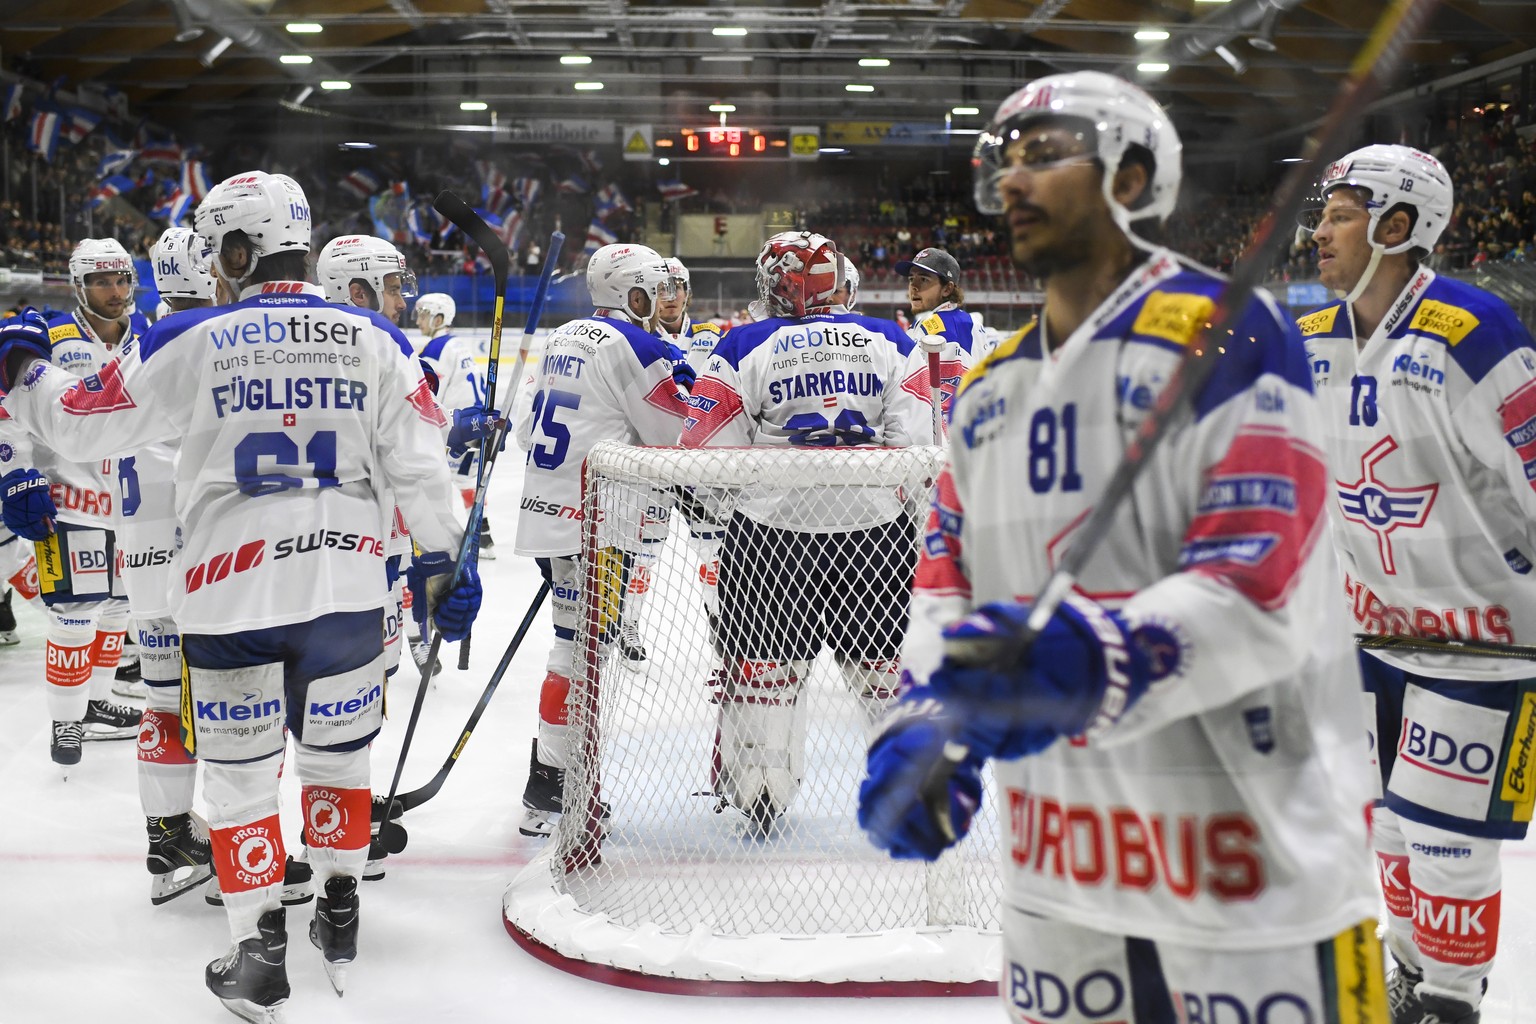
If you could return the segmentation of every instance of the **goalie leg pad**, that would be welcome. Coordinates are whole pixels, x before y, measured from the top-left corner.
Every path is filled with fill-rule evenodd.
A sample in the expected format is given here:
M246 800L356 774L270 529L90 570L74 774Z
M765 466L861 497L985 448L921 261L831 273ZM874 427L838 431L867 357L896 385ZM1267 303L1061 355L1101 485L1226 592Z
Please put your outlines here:
M809 661L776 662L735 659L721 695L717 754L719 795L734 807L764 824L781 815L793 802L803 781L806 720L805 703L798 700L801 679L809 670Z

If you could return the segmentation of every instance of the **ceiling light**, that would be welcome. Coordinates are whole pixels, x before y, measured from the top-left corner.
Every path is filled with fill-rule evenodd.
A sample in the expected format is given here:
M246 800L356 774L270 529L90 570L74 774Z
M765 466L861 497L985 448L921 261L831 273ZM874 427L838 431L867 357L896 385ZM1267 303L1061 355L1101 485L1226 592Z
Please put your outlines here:
M1144 62L1137 65L1138 71L1149 73L1160 73L1167 72L1170 66L1166 63L1158 62Z
M1273 8L1264 16L1256 33L1247 37L1247 41L1250 46L1263 52L1272 53L1276 52L1277 48L1273 40L1280 12L1278 8Z
M201 55L198 60L207 67L212 67L214 63L229 47L232 43L232 39L227 36L222 36Z
M312 63L313 58L307 55L293 54L285 54L280 56L280 63L290 65L306 65Z
M340 144L339 148L346 150L371 150L377 148L375 143L367 142L344 142Z
M587 65L591 63L592 59L590 56L579 54L570 54L560 56L560 63L563 65Z
M890 66L890 60L885 58L862 58L858 61L859 67L886 67Z
M853 93L873 93L875 90L874 86L866 84L855 84L851 83L845 85L845 91Z
M292 34L313 34L323 32L323 27L321 24L308 22L295 22L286 24L286 31Z
M1285 163L1295 163L1302 162L1304 158L1300 157L1287 157L1282 159L1278 162Z
M670 158L663 157L658 160L659 165L664 167L670 165Z
M481 101L461 101L459 105L461 111L484 111L488 109L488 103Z
M328 80L320 82L320 87L325 90L332 91L348 90L352 87L350 81L338 80Z
M980 113L979 108L967 106L958 106L951 109L951 113L954 115L968 116L969 115L977 115Z
M699 56L699 60L703 62L750 62L754 59L752 55L746 54L711 54Z
M718 103L709 105L708 110L713 113L734 113L737 109L734 104L722 103Z
M301 105L313 94L314 86L306 84L299 88L292 101L295 106Z
M846 149L839 147L821 147L818 152L825 154L836 154L847 153Z
M1170 32L1160 29L1144 29L1134 32L1134 39L1141 41L1160 41L1170 39Z
M603 82L575 82L574 89L578 91L601 91L604 87Z
M1247 69L1246 63L1228 48L1224 45L1218 45L1214 47L1214 52L1231 68L1235 75L1243 75Z
M170 5L176 24L175 42L184 43L200 37L205 30L193 21L192 16L183 3L173 2Z
M584 30L530 30L524 33L529 39L541 38L564 39L602 39L607 37L609 30L603 29Z
M712 34L717 37L745 37L748 33L748 29L744 27L734 26L718 26L712 29Z

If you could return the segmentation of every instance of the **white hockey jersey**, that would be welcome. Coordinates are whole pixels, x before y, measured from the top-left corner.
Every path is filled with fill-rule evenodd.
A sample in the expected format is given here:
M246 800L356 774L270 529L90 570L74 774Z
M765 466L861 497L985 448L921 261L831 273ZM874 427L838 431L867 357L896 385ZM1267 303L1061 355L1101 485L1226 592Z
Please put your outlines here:
M422 549L456 552L464 527L441 454L444 418L400 330L371 311L328 304L315 285L281 282L247 288L235 305L179 313L154 326L98 373L79 381L48 366L34 365L5 400L5 408L21 424L67 458L98 458L180 438L175 507L184 529L171 611L185 633L219 633L298 623L332 612L373 610L381 605L387 516L379 495L392 487Z
M716 346L724 336L725 332L716 324L710 321L696 322L685 316L683 328L674 338L674 342L684 354L686 360L696 373L703 373L708 361Z
M475 363L476 349L473 342L444 333L429 339L418 352L418 356L432 368L439 378L437 400L451 421L454 412L461 409L483 407L486 395L485 377Z
M734 328L717 344L688 401L691 409L679 443L692 448L753 445L822 447L872 445L894 447L933 444L932 412L925 356L894 322L848 313L831 313L799 319L771 318ZM741 497L740 512L759 522L780 528L813 532L862 529L893 521L901 509L898 495L878 493L830 496L812 489L768 490Z
M0 407L0 477L16 468L35 468L50 480L50 493L62 522L108 530L115 529L116 491L115 469L111 459L72 460L64 458L45 444L38 444L16 425L5 423L5 414ZM62 314L49 321L50 362L79 378L99 371L128 342L147 329L147 322L140 314L132 313L121 344L109 348L90 326L83 312L78 309L72 313Z
M1272 305L1253 302L1220 365L1158 450L1079 579L1078 590L1121 612L1159 652L1154 682L1142 699L1092 738L1061 739L1039 755L994 764L1009 847L1003 853L1007 900L1017 908L1096 929L1207 948L1251 949L1320 941L1376 914L1377 896L1365 825L1370 797L1364 720L1354 653L1342 614L1335 561L1327 543L1321 427L1296 329ZM942 628L983 603L1034 597L1070 544L1222 285L1211 272L1186 268L1167 250L1157 250L1051 355L1042 350L1042 328L1032 324L1005 342L964 381L951 418L950 459L934 493L903 654L903 666L920 682L940 663Z
M688 406L672 377L676 349L669 342L623 320L596 315L567 323L547 336L533 379L529 414L517 418L517 444L528 452L515 547L516 554L540 557L567 557L580 551L580 482L582 466L589 451L599 440L612 439L643 445L674 445Z
M919 316L916 323L908 330L909 336L921 346L927 337L943 337L943 347L940 351L940 387L945 414L949 413L961 379L997 346L995 333L986 327L981 315L963 310L952 303L945 303L934 310Z
M1340 301L1299 318L1324 416L1332 481L1330 505L1354 621L1359 632L1536 644L1536 421L1536 342L1502 300L1473 286L1420 269L1372 335L1358 344L1350 309ZM1424 675L1462 679L1518 679L1533 674L1526 663L1496 658L1378 650L1372 653L1390 663Z

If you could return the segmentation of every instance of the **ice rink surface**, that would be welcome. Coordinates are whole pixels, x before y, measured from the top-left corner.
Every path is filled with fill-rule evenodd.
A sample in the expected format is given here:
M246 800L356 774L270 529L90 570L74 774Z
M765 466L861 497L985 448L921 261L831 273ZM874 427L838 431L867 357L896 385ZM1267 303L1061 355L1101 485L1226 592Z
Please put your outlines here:
M346 997L335 997L306 934L314 904L290 909L288 970L294 992L285 1009L291 1024L394 1024L617 1020L674 1024L713 1024L728 1013L735 1024L782 1024L788 1015L807 1024L962 1024L1006 1019L996 999L737 999L667 996L628 991L578 979L538 962L514 945L502 926L501 899L509 879L537 850L539 841L519 836L520 804L550 629L547 604L440 794L402 819L411 837L406 851L389 859L386 879L362 885L360 956L348 969ZM0 652L0 888L0 1024L191 1024L234 1020L203 987L203 967L230 946L225 914L205 903L199 890L159 907L151 907L132 741L90 744L67 782L48 758L49 723L43 693L44 624L40 613L16 601L23 643ZM511 446L493 481L488 507L500 557L481 566L486 593L468 672L456 672L454 649L427 700L401 788L419 787L442 765L539 583L536 567L511 553L522 463ZM1506 847L1502 945L1483 1014L1485 1024L1536 1021L1536 844ZM418 678L403 666L389 697L389 719L372 757L376 791L388 789ZM284 782L283 828L290 843L299 831L297 780L289 773Z

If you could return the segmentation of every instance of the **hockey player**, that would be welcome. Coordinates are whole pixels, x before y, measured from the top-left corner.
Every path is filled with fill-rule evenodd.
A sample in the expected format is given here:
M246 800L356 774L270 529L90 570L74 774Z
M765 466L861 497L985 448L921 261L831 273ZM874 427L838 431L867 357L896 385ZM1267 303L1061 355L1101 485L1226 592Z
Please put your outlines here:
M31 357L47 352L27 316L0 326L0 388L11 416L69 458L95 458L178 437L177 511L184 530L171 611L181 628L186 667L184 724L204 769L213 851L234 942L228 955L209 964L205 982L229 1009L251 1021L272 1021L289 994L285 962L287 934L279 890L285 858L278 822L278 773L287 734L292 734L318 900L310 933L339 992L342 966L356 956L359 875L368 853L370 809L368 747L380 726L383 682L383 618L379 593L388 523L376 485L394 490L424 551L413 567L413 587L449 640L463 636L479 607L479 581L472 562L451 590L448 572L464 531L441 452L443 418L400 331L375 313L328 304L304 276L311 231L308 201L292 178L254 171L221 182L200 203L195 224L214 249L213 267L241 296L235 305L170 316L115 362L82 383Z
M675 297L676 283L666 261L652 249L638 244L603 245L588 260L587 281L594 314L562 325L546 338L540 364L535 369L531 411L518 422L518 444L528 452L515 552L534 557L552 587L554 638L540 695L538 737L532 749L529 779L522 799L527 812L519 831L530 836L547 836L561 812L562 775L568 759L568 696L572 678L577 605L581 585L580 480L584 456L601 439L619 439L645 445L673 445L687 411L686 398L673 378L679 350L654 333L657 305ZM619 586L627 585L632 552L613 552L622 569L611 574ZM658 517L665 528L665 509L658 507Z
M852 497L844 507L809 514L805 498L780 494L744 499L726 526L720 557L718 646L725 660L719 714L717 796L766 832L795 799L803 776L805 702L798 691L822 645L836 653L851 686L867 706L877 710L895 693L898 654L915 559L912 526L897 495L876 493ZM831 240L817 233L791 231L769 237L757 259L756 279L766 319L732 329L716 348L693 391L681 445L694 448L744 445L807 446L932 444L932 410L925 391L902 388L900 382L923 372L922 355L894 323L834 310L833 295L845 281L841 255Z
M1434 156L1400 145L1371 145L1331 164L1321 184L1325 204L1314 224L1321 280L1343 298L1299 319L1324 415L1334 526L1356 625L1361 632L1522 643L1536 642L1536 586L1529 572L1536 553L1536 443L1536 342L1501 299L1468 284L1440 276L1423 266L1454 210L1450 175ZM1387 945L1397 964L1388 984L1394 1024L1473 1024L1497 947L1500 916L1500 841L1525 837L1536 795L1528 776L1536 716L1536 682L1521 662L1489 656L1373 651L1362 654L1366 686L1375 706L1375 745L1384 793L1373 817L1373 838L1388 912Z
M695 377L702 368L722 335L721 327L709 321L695 321L691 316L691 273L679 258L672 257L667 259L669 271L680 283L676 297L661 304L658 319L658 330L682 351Z
M1250 302L1223 359L1151 460L1112 530L1031 648L1014 654L1028 605L1110 478L1151 402L1212 310L1222 279L1137 235L1173 210L1180 181L1180 142L1164 111L1138 87L1098 72L1042 77L1004 100L973 156L978 209L1006 215L1013 263L1045 278L1044 316L1003 343L965 381L953 408L949 462L936 487L902 661L911 685L873 736L858 814L872 841L899 857L932 859L964 833L981 798L983 761L994 757L1000 817L1006 824L1003 999L1013 1021L1093 1021L1385 1021L1381 951L1365 830L1368 784L1358 745L1365 739L1352 647L1337 610L1333 556L1325 540L1323 434L1295 327L1264 297ZM945 784L931 807L921 796L929 778Z
M833 294L832 299L834 305L839 306L846 312L856 312L857 308L860 283L860 275L855 264L844 255L844 281L841 287Z
M984 324L981 315L963 310L964 293L960 283L961 270L957 260L944 249L930 247L919 251L913 258L896 262L895 270L908 278L908 292L914 324L908 332L925 350L936 349L940 356L940 388L945 410L949 409L962 377L996 346L996 337ZM926 374L922 381L907 382L912 386L927 386Z
M418 297L415 308L416 324L424 340L417 354L438 378L437 400L452 420L477 417L484 421L487 388L485 376L476 365L476 347L467 339L458 338L450 332L456 313L456 305L449 294L434 293ZM449 453L466 510L473 504L475 490L475 470L478 454L471 446L451 448ZM494 544L482 506L479 543L482 560L495 560ZM425 659L426 651L422 647L419 660Z
M138 732L139 711L110 701L129 611L117 570L114 529L115 487L108 483L111 462L70 460L45 444L36 444L0 414L0 496L6 528L35 544L41 594L48 616L45 680L51 720L50 757L66 772L81 760L83 739L128 739ZM144 324L130 309L135 278L131 257L115 239L86 239L79 243L70 258L70 275L80 307L48 323L52 363L80 377L100 370Z

